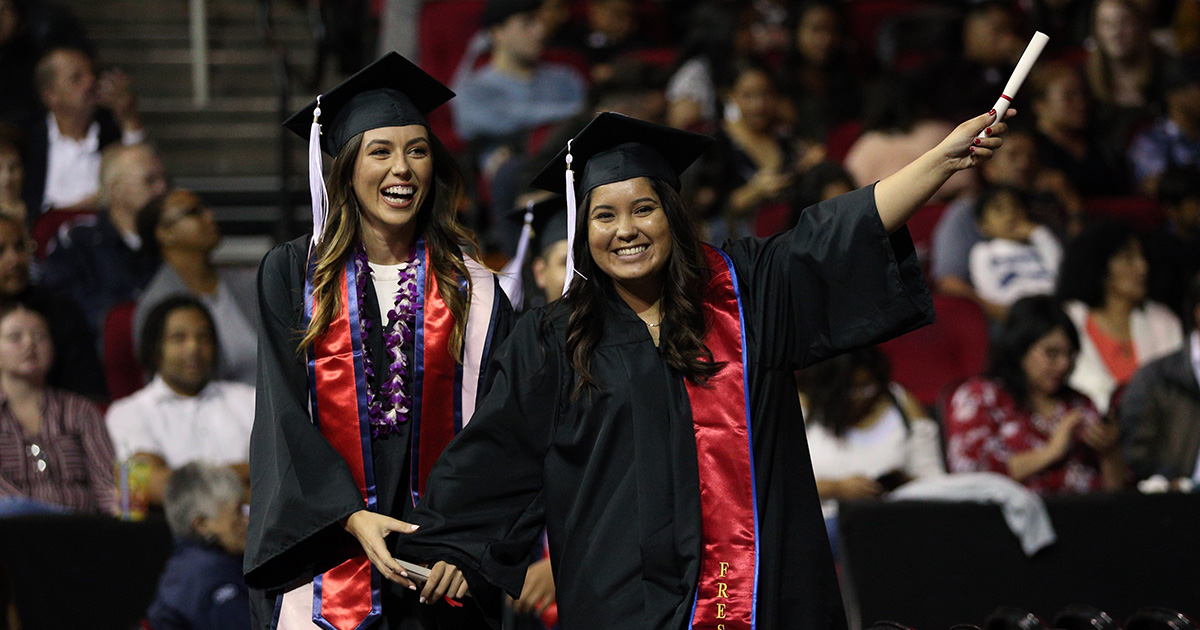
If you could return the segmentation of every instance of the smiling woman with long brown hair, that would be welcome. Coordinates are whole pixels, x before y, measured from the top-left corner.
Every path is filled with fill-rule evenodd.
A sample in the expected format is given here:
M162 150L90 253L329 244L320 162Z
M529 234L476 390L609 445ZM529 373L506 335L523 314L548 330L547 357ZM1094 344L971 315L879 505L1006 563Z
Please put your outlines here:
M388 548L387 536L409 528L402 520L412 511L434 461L453 436L470 420L490 349L507 335L512 311L494 276L466 254L475 248L474 237L455 220L463 194L463 179L452 158L427 126L424 115L454 94L401 56L391 53L334 88L284 123L310 142L310 183L314 200L314 234L276 247L265 257L259 272L260 337L257 406L251 448L252 497L245 566L259 628L355 628L364 623L373 629L479 627L478 607L455 608L441 601L443 595L461 596L465 588L457 570L442 564L420 593ZM329 177L327 210L321 171L321 151L334 156Z
M794 229L765 238L732 239L719 249L702 244L679 196L679 176L709 145L712 139L605 112L590 123L534 181L536 187L568 193L568 214L575 214L566 294L561 301L526 314L497 356L495 378L472 423L441 456L414 518L421 530L401 536L399 552L424 561L445 560L461 568L473 589L489 583L519 594L528 547L546 525L561 626L573 630L620 628L845 628L844 613L813 479L792 371L849 349L883 340L932 321L932 304L904 223L953 173L975 166L999 147L1008 126L986 114L965 122L923 156L886 180L805 209Z

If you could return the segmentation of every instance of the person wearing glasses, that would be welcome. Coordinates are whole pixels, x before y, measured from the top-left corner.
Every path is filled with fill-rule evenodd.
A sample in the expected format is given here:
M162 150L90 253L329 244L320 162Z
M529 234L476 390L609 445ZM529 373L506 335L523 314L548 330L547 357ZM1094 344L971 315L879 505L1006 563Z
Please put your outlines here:
M150 312L167 297L180 294L196 297L208 308L215 322L219 342L216 374L217 378L255 385L257 351L257 287L255 270L251 268L217 267L212 263L212 254L220 243L221 236L212 212L195 193L185 190L176 190L149 203L138 215L137 224L144 248L156 257L161 257L162 264L139 298L134 315L133 328L135 347L140 347L141 333Z

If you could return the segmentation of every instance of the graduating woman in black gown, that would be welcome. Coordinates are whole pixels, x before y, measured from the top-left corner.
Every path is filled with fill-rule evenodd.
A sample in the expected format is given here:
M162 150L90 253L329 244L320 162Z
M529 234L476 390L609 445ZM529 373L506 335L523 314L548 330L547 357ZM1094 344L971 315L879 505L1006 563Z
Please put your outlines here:
M314 194L314 235L277 246L264 258L259 275L260 340L257 406L251 444L252 499L245 563L258 628L394 629L476 627L483 623L477 605L458 607L414 589L387 549L386 536L409 528L400 518L409 519L435 459L457 431L467 424L484 385L481 367L511 327L511 309L494 276L461 252L474 238L454 220L462 194L462 179L452 159L426 126L424 115L454 95L445 87L393 52L344 82L290 119L286 125L310 141L310 181ZM325 218L320 151L334 155ZM437 570L452 578L457 572L441 565Z
M461 568L472 588L490 583L519 594L529 543L546 524L562 625L565 630L624 628L841 628L847 626L810 463L792 371L848 349L874 344L930 322L935 313L904 223L954 172L975 166L1001 145L1006 126L984 115L966 122L925 155L886 180L806 209L795 228L769 238L731 241L721 250L700 244L677 194L678 175L708 145L706 138L603 113L569 145L574 167L583 171L572 252L577 269L562 300L524 316L494 359L495 377L472 422L442 454L414 518L421 530L398 538L397 556L450 562ZM534 185L561 190L566 150ZM986 140L973 139L991 125Z

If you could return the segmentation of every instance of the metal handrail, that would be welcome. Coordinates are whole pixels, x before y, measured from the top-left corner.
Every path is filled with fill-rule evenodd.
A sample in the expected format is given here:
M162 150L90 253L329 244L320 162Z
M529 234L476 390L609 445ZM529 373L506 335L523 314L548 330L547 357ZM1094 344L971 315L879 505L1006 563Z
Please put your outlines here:
M281 124L291 112L290 97L294 78L289 61L289 49L276 35L272 0L259 0L258 23L267 47L274 55L274 75L278 93L277 108L278 120ZM279 130L278 156L280 180L280 220L277 225L276 237L280 242L296 237L296 218L292 201L293 193L291 185L293 167L289 133L280 123Z

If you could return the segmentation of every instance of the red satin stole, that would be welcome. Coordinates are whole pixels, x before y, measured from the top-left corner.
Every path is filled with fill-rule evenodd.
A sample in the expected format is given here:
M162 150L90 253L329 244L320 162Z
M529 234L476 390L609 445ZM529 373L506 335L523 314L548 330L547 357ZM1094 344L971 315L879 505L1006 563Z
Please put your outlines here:
M715 361L726 363L721 371L704 385L687 384L695 433L699 467L702 519L702 554L692 628L715 630L747 630L754 627L757 578L757 518L746 377L744 335L737 283L731 262L718 250L705 246L706 261L713 272L702 303L708 330L704 341Z
M316 339L309 365L314 417L322 434L345 460L363 497L364 508L375 509L373 470L370 463L370 430L366 407L368 397L359 324L356 283L354 264L350 260L339 278L336 287L341 308L324 333ZM353 630L371 625L380 613L379 579L364 551L359 553L315 579L313 616L316 623L334 630ZM312 294L311 289L307 298L310 318Z
M438 281L432 270L426 248L421 272L424 276L424 301L419 349L420 355L416 360L420 364L421 380L419 394L414 397L416 431L420 435L414 435L413 468L416 474L413 482L414 500L424 493L429 475L438 457L455 435L455 419L457 402L461 394L457 376L458 364L452 358L449 348L455 320L438 289Z

